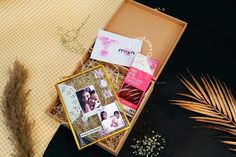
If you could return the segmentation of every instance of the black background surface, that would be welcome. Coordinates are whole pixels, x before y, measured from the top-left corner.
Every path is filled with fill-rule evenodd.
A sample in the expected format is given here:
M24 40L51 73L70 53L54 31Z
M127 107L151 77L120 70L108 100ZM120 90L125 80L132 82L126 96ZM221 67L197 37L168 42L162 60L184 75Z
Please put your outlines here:
M187 22L188 26L185 32L156 83L154 90L142 113L136 123L124 145L119 155L121 157L127 156L132 157L132 152L130 147L133 138L142 134L142 130L147 127L158 131L166 138L167 142L166 151L159 157L229 157L235 154L226 149L226 146L220 143L217 139L212 137L223 135L218 132L206 129L194 128L194 126L198 126L202 123L198 123L187 117L197 115L191 112L169 104L168 100L176 98L176 93L186 91L186 89L181 85L176 76L180 73L188 78L187 68L198 78L202 74L206 74L213 75L225 82L236 96L236 77L235 72L236 64L235 60L236 46L236 22L236 6L233 0L198 1L184 0L172 1L174 0L162 0L158 1L154 0L138 1L153 8L158 6L165 9L165 13L178 18ZM111 157L112 155L95 145L80 151L76 147L71 131L61 126L60 126L45 152L44 157L50 157L54 156L59 157L88 157L92 156L101 157ZM144 125L145 122L149 122L148 126Z

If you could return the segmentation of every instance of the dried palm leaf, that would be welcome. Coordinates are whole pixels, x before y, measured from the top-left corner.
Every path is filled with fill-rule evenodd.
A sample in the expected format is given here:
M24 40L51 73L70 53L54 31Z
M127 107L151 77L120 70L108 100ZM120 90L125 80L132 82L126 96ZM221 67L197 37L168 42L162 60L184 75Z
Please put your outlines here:
M28 73L27 71L22 64L21 65L19 61L16 61L13 70L10 71L9 81L7 83L4 89L4 92L2 98L2 104L1 108L4 118L3 122L4 122L10 133L10 139L15 148L14 154L12 154L12 156L17 157L32 157L34 156L33 147L33 143L31 133L31 124L29 120L26 107L27 107L27 97L29 92L25 90L25 84L27 79Z
M232 93L228 87L213 76L212 78L207 75L206 76L202 75L200 78L202 82L198 82L193 75L189 72L193 82L188 81L186 78L181 75L178 77L181 83L187 88L190 93L178 93L176 94L185 98L182 100L170 100L171 104L177 105L185 109L201 114L201 116L197 116L189 117L196 120L200 122L209 123L208 125L204 125L203 127L221 131L230 135L231 139L225 139L220 142L229 145L229 150L236 151L236 101Z

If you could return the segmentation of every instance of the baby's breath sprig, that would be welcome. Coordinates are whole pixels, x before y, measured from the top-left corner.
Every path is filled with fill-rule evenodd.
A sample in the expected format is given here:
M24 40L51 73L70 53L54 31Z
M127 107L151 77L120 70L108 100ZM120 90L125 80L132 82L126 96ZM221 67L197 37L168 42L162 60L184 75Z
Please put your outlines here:
M60 36L61 42L65 48L71 52L76 53L82 54L85 50L85 48L82 41L81 32L82 28L84 27L88 20L90 16L88 15L84 21L83 21L79 27L79 28L71 30L65 31L62 27L58 27L58 33Z
M165 149L166 143L165 138L163 137L155 131L153 130L150 132L148 132L144 133L144 136L139 138L140 139L133 139L134 144L130 147L133 148L133 152L132 152L135 156L139 157L143 156L144 157L153 157L157 156Z

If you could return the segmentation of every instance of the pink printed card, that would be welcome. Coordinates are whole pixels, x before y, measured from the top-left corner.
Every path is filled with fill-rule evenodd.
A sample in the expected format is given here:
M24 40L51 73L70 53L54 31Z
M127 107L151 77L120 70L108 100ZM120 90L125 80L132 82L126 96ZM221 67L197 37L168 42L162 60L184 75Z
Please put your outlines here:
M100 30L97 37L91 56L91 59L94 59L102 61L125 66L130 67L130 66L133 61L135 57L141 50L142 45L142 41L137 39L134 39L126 37L109 32L102 30Z
M120 102L122 103L126 113L128 115L131 117L134 115L144 95L144 94L148 88L151 81L154 73L159 64L159 61L153 59L148 57L141 54L137 54L130 68L129 69L124 81L118 94Z

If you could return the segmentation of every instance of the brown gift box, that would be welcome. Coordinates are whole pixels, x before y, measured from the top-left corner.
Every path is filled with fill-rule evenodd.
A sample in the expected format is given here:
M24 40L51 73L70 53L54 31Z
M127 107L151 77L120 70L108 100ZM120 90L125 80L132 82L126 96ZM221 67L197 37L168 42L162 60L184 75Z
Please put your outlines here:
M108 31L125 36L133 38L140 38L144 40L142 49L141 53L145 55L149 55L153 58L160 61L160 63L153 77L151 84L146 92L144 97L141 103L134 116L130 121L130 129L126 130L123 134L119 141L118 145L115 149L101 142L96 143L98 146L113 154L113 155L117 155L121 149L131 130L139 116L148 99L152 92L154 85L170 56L183 33L186 28L187 23L165 14L155 9L150 8L136 2L128 0L125 0L107 24L104 29L104 30ZM64 122L52 113L54 108L59 100L57 95L48 108L48 114L58 121L62 123ZM90 51L84 55L82 61L85 62L90 58ZM125 67L119 66L121 72L125 74L129 70ZM77 65L75 71L81 68L82 64L81 63Z

